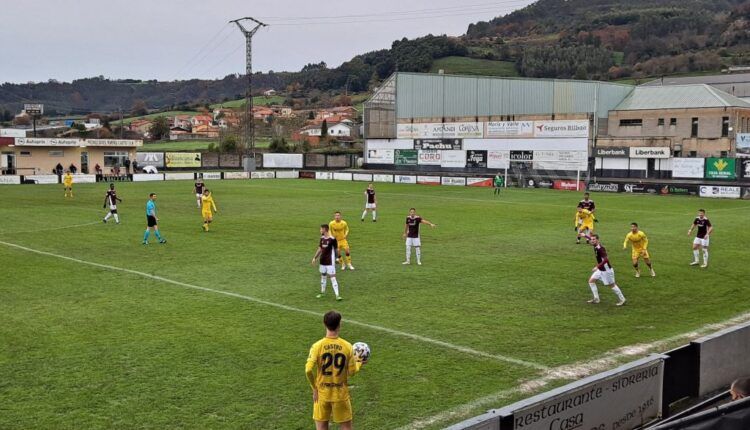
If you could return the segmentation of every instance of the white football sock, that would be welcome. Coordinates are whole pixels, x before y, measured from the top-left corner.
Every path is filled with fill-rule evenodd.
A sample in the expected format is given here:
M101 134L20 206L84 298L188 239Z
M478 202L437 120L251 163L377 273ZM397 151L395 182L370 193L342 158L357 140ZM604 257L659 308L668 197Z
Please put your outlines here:
M415 250L417 262L421 262L421 247L417 246L416 248L415 246Z
M321 293L325 293L325 292L327 285L327 279L325 275L322 275L321 278Z
M699 260L699 250L693 250L694 258L694 262L698 262Z
M339 296L339 286L337 281L335 277L331 277L332 289L333 287L334 292L337 297Z
M197 199L197 205L199 209L201 206L201 200L199 199Z
M612 290L616 295L620 301L621 301L625 300L624 296L622 293L622 292L619 287L615 284L614 288L613 286L612 289Z
M404 261L408 262L410 261L411 251L411 245L406 245L406 260Z
M119 223L119 218L118 214L113 214L114 217L116 222Z
M599 300L598 288L597 287L596 283L589 283L590 288L593 295L593 297L595 300Z
M372 219L375 220L376 220L376 212L374 209L372 212Z
M703 254L704 264L707 264L709 256L708 249L704 248L703 250Z
M112 215L110 211L109 213L106 214L104 218L105 221L109 219Z
M367 211L368 210L364 210L362 214L361 219L364 219L366 217Z

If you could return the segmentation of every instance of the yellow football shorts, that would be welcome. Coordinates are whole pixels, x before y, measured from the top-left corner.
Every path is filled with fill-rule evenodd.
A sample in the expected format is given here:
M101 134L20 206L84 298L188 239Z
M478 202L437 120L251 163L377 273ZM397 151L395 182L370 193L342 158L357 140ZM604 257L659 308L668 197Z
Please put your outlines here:
M352 409L350 400L333 402L318 400L319 401L314 403L313 412L313 418L315 421L328 422L332 420L336 423L344 423L352 420Z
M345 239L343 240L337 240L338 244L338 248L339 250L348 249L349 247L348 241Z
M581 232L585 231L587 229L590 231L588 232L593 232L594 228L593 222L588 222L579 225L579 230L577 231Z
M649 253L647 249L632 249L632 251L631 255L633 260L637 260L639 258L650 259L650 257Z
M213 214L212 213L210 210L208 211L203 210L202 213L202 217L205 219L211 219Z

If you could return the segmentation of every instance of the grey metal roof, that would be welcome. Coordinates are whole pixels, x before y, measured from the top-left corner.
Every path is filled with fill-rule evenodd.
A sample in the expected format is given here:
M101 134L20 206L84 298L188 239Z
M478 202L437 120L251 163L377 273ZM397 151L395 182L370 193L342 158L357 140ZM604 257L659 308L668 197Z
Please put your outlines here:
M414 73L397 73L396 78L396 113L398 118L434 118L511 115L596 113L599 117L604 117L632 91L634 86L604 82L522 78L507 78Z
M736 74L708 75L700 76L678 77L665 77L653 80L641 85L643 86L681 85L692 84L707 84L712 85L717 84L750 83L750 73L738 73Z
M640 110L663 109L706 108L721 107L745 107L750 108L750 103L705 84L698 84L694 85L652 86L637 87L613 110Z

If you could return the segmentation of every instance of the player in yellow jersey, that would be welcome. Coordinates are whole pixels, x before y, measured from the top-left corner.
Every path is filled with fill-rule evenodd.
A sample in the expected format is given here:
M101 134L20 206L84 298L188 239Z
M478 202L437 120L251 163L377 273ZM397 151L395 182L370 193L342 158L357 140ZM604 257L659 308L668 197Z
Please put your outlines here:
M213 219L213 213L218 211L210 191L206 188L205 188L201 197L201 210L203 221L203 230L207 233L209 230L209 226Z
M351 344L345 340L339 337L341 318L341 314L335 311L329 311L324 315L323 320L326 330L326 336L312 345L305 367L305 372L313 392L313 419L316 425L316 430L327 430L331 420L339 424L340 430L352 430L352 410L348 382L349 377L357 373L365 362L359 356L355 355Z
M62 179L63 180L64 190L64 196L67 197L73 197L73 177L68 169Z
M656 276L654 269L653 269L648 250L648 239L645 233L639 230L638 224L634 222L635 223L631 223L631 231L626 236L623 245L623 249L627 249L628 242L632 247L631 255L632 259L632 263L635 270L635 277L640 277L639 259L642 258L648 267L652 277Z
M348 242L349 228L347 222L342 219L341 212L337 211L334 215L334 219L329 224L329 228L331 235L338 241L338 249L340 257L339 261L341 265L341 270L345 270L347 267L351 270L355 270L351 262L350 248Z
M586 242L589 243L589 237L593 234L594 230L594 220L593 213L590 211L581 207L578 207L575 217L574 223L574 229L577 233L577 237L576 244L580 244L580 240L581 236L586 237Z

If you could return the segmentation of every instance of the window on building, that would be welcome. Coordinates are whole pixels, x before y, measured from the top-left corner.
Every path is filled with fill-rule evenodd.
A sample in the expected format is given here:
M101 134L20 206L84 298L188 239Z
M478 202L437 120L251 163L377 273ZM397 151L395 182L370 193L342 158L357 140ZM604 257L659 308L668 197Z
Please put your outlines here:
M623 127L638 126L642 126L642 119L621 119L620 122L620 126Z
M128 151L104 151L104 167L124 166L124 162L128 157Z
M698 135L698 118L694 118L696 117L692 118L691 135L691 137L697 137Z
M689 153L689 157L697 157L697 151L690 151Z
M720 151L720 157L724 158L728 157L728 151Z
M676 126L677 124L677 119L675 118L670 118L670 126Z
M663 126L665 125L665 121L664 118L659 118L658 121L658 126Z
M682 157L682 151L680 150L677 150L673 151L673 157Z
M52 150L48 152L48 156L51 157L63 157L64 155L64 151L62 150Z
M721 136L724 137L728 137L729 133L729 117L722 117L722 132Z

